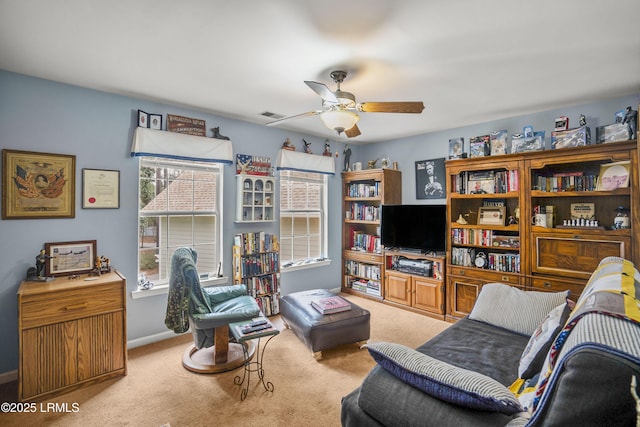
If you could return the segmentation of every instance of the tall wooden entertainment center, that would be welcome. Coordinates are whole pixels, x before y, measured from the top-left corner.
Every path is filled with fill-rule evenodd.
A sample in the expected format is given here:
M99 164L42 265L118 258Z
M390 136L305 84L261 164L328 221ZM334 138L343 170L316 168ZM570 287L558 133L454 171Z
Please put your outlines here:
M508 155L449 160L446 164L449 225L448 231L450 238L447 259L446 316L448 320L458 319L469 313L482 286L491 282L502 282L526 290L555 291L570 289L573 298L577 298L599 261L606 256L621 256L640 266L640 187L638 169L639 156L637 140ZM596 184L606 178L614 163L616 176L628 174L628 186L605 191ZM612 229L619 206L628 217L623 228ZM545 217L534 224L536 213Z

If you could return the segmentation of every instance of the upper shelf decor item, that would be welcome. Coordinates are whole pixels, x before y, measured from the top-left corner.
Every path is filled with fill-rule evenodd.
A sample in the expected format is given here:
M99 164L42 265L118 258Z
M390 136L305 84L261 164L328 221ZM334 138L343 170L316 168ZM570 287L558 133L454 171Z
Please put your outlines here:
M138 110L138 126L141 127L148 128L149 126L148 120L149 118L149 114L144 111L140 110Z
M236 174L243 174L265 176L271 176L273 173L270 157L258 156L254 156L243 154L236 154Z
M149 114L149 128L157 130L162 130L163 124L163 118L161 114Z
M18 219L71 218L75 217L75 156L71 155L51 154L3 149L2 154L3 159L2 180L2 219Z
M206 131L205 120L190 118L171 114L167 114L167 130L171 132L182 133L198 136L206 136Z
M424 108L423 102L370 102L356 103L356 99L354 94L342 91L340 85L347 76L347 71L337 70L329 74L338 87L334 93L325 84L312 81L304 81L307 85L322 98L322 109L290 116L267 123L267 126L276 125L290 119L319 115L326 127L334 131L339 135L343 133L349 138L355 137L361 134L357 124L360 118L357 112L410 113L420 114Z
M82 169L82 196L83 194L82 208L88 209L95 208L115 209L119 208L119 178L120 172L117 170Z

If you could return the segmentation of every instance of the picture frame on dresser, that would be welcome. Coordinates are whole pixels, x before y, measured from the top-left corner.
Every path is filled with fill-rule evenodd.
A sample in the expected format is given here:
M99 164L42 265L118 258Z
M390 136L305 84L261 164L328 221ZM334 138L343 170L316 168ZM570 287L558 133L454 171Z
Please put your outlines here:
M506 208L503 206L499 207L480 207L478 214L478 225L499 225L503 226L505 224Z
M79 241L57 242L45 243L45 254L47 258L45 266L45 273L47 277L54 276L63 276L88 273L93 271L97 252L97 240L87 240L85 241Z
M75 155L70 155L2 149L2 219L38 219L75 218Z

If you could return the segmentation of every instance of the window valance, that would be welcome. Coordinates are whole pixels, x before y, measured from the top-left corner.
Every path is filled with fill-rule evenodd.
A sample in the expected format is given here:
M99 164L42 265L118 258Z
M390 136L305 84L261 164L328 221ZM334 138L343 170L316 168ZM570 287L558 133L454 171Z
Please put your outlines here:
M277 170L292 170L306 172L312 172L335 175L335 161L333 157L309 154L307 153L281 149L278 156L277 165Z
M190 135L138 127L134 134L131 151L132 157L149 156L186 160L232 164L233 162L233 149L231 141Z

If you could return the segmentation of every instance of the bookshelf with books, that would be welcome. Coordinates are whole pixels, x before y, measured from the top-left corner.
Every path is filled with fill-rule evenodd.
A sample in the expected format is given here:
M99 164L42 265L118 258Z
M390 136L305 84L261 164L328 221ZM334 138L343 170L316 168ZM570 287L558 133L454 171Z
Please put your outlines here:
M251 296L255 298L264 315L271 316L279 313L280 282L279 247L277 236L263 232L248 232L235 235L233 250L233 268L234 284L244 284Z
M342 262L344 273L342 281L342 291L380 300L384 297L384 260L380 238L380 225L381 205L386 204L400 204L402 196L401 181L401 171L392 169L366 169L368 170L343 172L343 197Z
M236 179L237 196L236 217L235 222L275 222L275 206L276 182L274 177L266 176L243 174L237 174Z
M447 195L450 239L447 260L446 319L455 320L469 314L482 285L492 282L501 282L526 290L549 291L570 290L573 298L577 298L599 261L606 256L618 256L640 263L640 206L638 164L639 154L637 140L478 158L449 160L446 165L448 181ZM503 179L498 176L506 177L505 192L497 191Z

